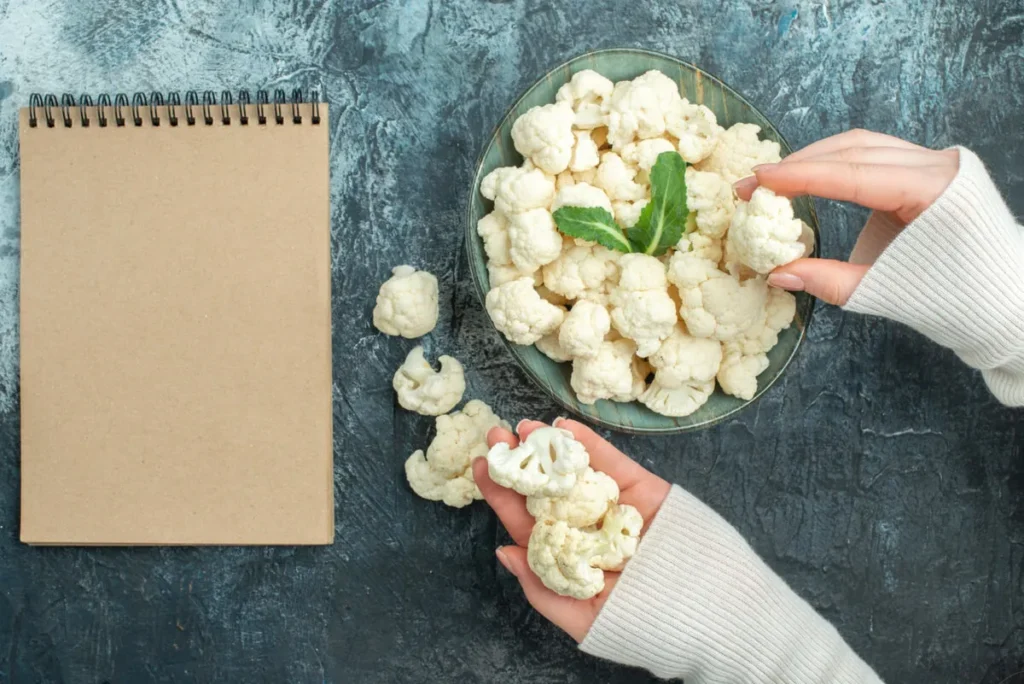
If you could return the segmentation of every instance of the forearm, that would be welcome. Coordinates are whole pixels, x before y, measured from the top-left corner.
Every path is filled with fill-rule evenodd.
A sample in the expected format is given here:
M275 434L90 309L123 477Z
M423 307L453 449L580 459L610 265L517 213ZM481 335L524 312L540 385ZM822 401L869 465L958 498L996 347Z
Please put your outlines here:
M799 597L759 558L736 531L716 513L679 487L673 488L580 648L585 652L628 665L640 666L663 678L684 678L688 684L791 682L795 684L880 681L871 669L858 658L833 628Z

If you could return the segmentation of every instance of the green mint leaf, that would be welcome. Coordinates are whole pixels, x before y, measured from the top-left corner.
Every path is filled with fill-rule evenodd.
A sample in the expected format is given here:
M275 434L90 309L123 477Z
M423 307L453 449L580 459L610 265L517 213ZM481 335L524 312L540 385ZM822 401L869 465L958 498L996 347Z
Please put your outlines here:
M616 223L611 213L600 207L584 207L564 206L555 211L553 215L558 230L568 236L597 243L609 249L627 253L631 251L630 243Z
M688 214L686 199L685 172L686 164L678 152L663 152L658 157L650 173L652 199L643 209L636 225L629 233L634 250L653 256L659 256L679 241L686 229Z

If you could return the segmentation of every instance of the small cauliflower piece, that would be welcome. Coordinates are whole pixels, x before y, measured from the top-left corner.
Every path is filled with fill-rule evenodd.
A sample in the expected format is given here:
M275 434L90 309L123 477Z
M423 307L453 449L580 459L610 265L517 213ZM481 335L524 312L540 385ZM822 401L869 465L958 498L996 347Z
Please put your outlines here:
M564 250L558 258L543 268L543 282L547 288L571 300L583 297L587 292L594 293L605 291L618 277L618 268L619 254L602 246L589 244L571 246Z
M668 108L665 114L665 123L667 132L679 140L677 148L684 161L690 164L696 164L707 158L714 150L723 129L717 124L717 120L713 112L705 106L689 102L685 99L681 99Z
M570 527L566 522L544 519L535 524L528 543L527 558L529 566L546 587L558 594L582 600L596 596L605 587L604 572L590 564L588 534L582 530Z
M504 284L489 291L485 299L486 308L496 328L515 344L530 345L558 329L564 319L565 310L543 299L534 288L534 280L530 277L523 277Z
M593 168L585 171L579 172L572 174L575 183L587 183L593 185L595 184L597 172L597 168Z
M438 285L436 277L429 272L419 271L408 265L399 265L392 270L393 276L381 285L372 315L374 326L383 333L412 339L426 335L435 328L438 316Z
M575 112L574 128L588 130L603 126L605 122L605 116L603 110L603 104L613 91L614 85L609 79L591 70L585 70L575 73L571 80L559 88L556 94L556 102L569 104Z
M648 255L634 253L623 256L619 261L620 275L618 284L611 292L612 309L610 313L613 325L623 336L632 340L637 344L637 356L646 357L657 350L663 340L670 335L677 320L676 307L668 293L665 265L656 258Z
M555 177L555 182L556 192L566 187L572 186L577 182L571 171L565 171Z
M716 263L720 261L723 255L724 241L716 238L711 238L699 232L692 231L684 234L676 245L676 249L681 252L686 252L698 258L708 260Z
M648 199L643 199L632 202L628 201L618 201L612 203L614 217L617 223L623 228L628 230L636 225L643 210L651 200Z
M738 123L727 129L718 136L718 141L708 157L696 165L698 170L715 173L721 176L730 185L740 179L751 175L753 167L765 163L773 163L781 161L780 146L777 142L759 139L760 126L748 123Z
M512 215L508 225L509 255L512 263L524 274L533 274L543 266L557 259L562 250L563 239L557 228L551 213L546 209L535 209Z
M514 449L504 442L496 443L487 454L488 472L492 480L497 484L527 496L566 496L575 486L578 479L586 470L589 464L589 455L585 447L568 430L544 426L533 431Z
M538 168L551 175L556 175L566 170L571 160L576 139L572 129L575 116L572 106L567 103L560 102L531 108L514 122L511 131L511 136L516 150L525 157L530 159Z
M464 371L460 362L450 356L444 355L439 358L441 370L436 372L425 358L422 345L411 350L393 377L393 387L397 394L399 403L404 409L424 415L436 416L446 413L452 409L461 401L465 388Z
M722 344L714 340L694 337L687 333L683 326L677 325L671 334L648 360L656 372L655 377L661 387L667 389L675 389L692 382L706 382L714 380L722 360Z
M588 467L578 479L575 485L566 495L559 497L528 496L526 500L527 511L537 520L562 520L572 527L581 528L595 525L604 518L610 506L618 502L619 488L614 479L604 473L596 471Z
M615 84L613 91L606 104L607 112L608 139L614 149L622 149L636 138L641 139L658 138L666 132L665 114L680 98L677 85L664 74L652 70L631 81L623 81Z
M694 381L685 383L675 388L668 388L661 385L656 374L655 380L639 398L640 402L658 414L673 417L682 417L690 415L696 411L707 402L714 390L715 384L714 380L704 382Z
M511 264L505 265L497 264L490 260L487 265L489 285L493 289L512 281L525 277L531 277L527 274L524 274Z
M595 185L603 190L612 201L634 201L644 199L648 189L634 181L638 169L628 166L616 152L604 152L594 180Z
M597 303L586 300L580 300L574 304L559 329L558 338L560 348L571 357L590 358L596 356L605 336L609 332L611 325L610 315L605 307Z
M601 521L600 529L588 528L590 535L590 564L607 571L621 571L626 563L636 552L644 520L638 510L633 506L615 503L611 505Z
M593 207L603 208L612 214L612 202L603 190L583 181L570 186L564 187L558 191L549 211L553 213L563 206L582 207L588 208Z
M645 172L649 172L656 162L659 155L665 152L673 152L677 150L670 140L662 138L654 138L631 143L622 148L620 156L626 164L636 167Z
M553 361L560 363L571 361L573 357L560 343L560 328L559 331L554 332L547 335L538 340L535 345L538 350Z
M724 393L746 400L752 399L757 392L757 376L768 368L769 362L766 354L762 353L752 354L743 354L736 343L726 343L724 356L717 378L719 385Z
M752 399L757 390L757 377L769 367L769 361L766 354L778 343L778 334L791 325L796 313L796 299L791 293L769 286L766 306L757 324L748 330L740 337L723 345L723 361L718 373L718 381L724 393L746 400Z
M726 342L738 338L757 323L766 303L767 287L764 279L758 278L742 281L719 270L715 262L688 252L677 251L669 258L668 279L677 287L682 303L679 313L691 335Z
M507 265L512 263L509 251L508 220L506 216L496 211L483 216L477 223L477 232L483 242L485 252L490 263L497 265Z
M597 144L592 140L590 131L584 130L574 131L575 143L569 167L570 171L575 173L585 171L596 168L600 162L600 158Z
M701 234L714 239L721 239L729 229L736 207L736 201L732 186L716 174L697 170L689 166L685 173L687 204L689 210L696 213L696 227Z
M587 358L578 357L573 360L573 368L570 380L570 384L580 403L590 405L601 399L617 400L622 397L632 397L635 386L633 359L637 348L633 341L626 339L602 342L595 356Z
M537 168L528 168L524 163L524 167L500 167L489 174L481 181L481 194L486 198L493 201L495 211L510 216L514 214L540 208L547 209L553 200L555 193L555 183L553 178Z
M794 217L792 205L789 199L775 195L769 188L758 187L753 193L749 202L739 202L733 215L729 230L730 252L740 263L761 274L767 274L779 266L789 263L805 255L806 247L803 241L805 224Z

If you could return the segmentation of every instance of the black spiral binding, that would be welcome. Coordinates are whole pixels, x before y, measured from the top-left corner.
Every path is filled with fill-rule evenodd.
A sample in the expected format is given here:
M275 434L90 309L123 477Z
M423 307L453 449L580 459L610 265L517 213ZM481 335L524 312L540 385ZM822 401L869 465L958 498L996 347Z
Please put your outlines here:
M64 93L58 101L57 95L34 93L30 94L29 113L29 126L34 128L39 125L40 115L47 128L54 128L59 120L64 128L72 128L76 122L72 109L78 108L78 126L89 127L93 121L89 116L89 109L95 107L95 120L100 129L109 126L108 110L113 110L113 122L116 127L142 126L144 112L152 127L159 127L164 117L171 127L179 126L179 109L183 111L187 126L195 126L200 120L203 125L210 126L214 124L214 110L218 112L221 125L229 126L236 120L232 114L234 108L238 125L247 126L252 122L246 109L253 101L248 90L239 91L236 98L231 91L223 90L219 96L213 91L204 91L201 97L195 90L188 90L183 100L177 91L168 92L167 96L155 91L149 94L136 91L130 100L125 93L116 93L113 98L108 94L100 94L95 101L86 93L77 98L69 93ZM302 124L301 106L305 101L302 89L294 89L289 102L284 89L275 89L273 97L273 124L281 125L285 124L284 107L290 104L291 123ZM269 120L266 109L271 103L268 90L256 90L256 125L267 125ZM315 125L321 124L319 101L316 91L310 93L311 114L310 122ZM201 108L201 117L196 117L196 108Z

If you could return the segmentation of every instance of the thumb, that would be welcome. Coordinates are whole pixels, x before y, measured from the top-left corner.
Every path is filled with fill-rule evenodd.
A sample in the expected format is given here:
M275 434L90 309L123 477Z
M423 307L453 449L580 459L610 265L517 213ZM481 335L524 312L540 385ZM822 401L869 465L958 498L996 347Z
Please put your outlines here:
M869 265L850 264L845 262L825 259L803 258L778 268L768 276L768 284L789 291L804 291L826 302L841 306L845 305L869 268Z

